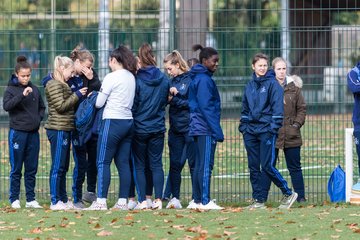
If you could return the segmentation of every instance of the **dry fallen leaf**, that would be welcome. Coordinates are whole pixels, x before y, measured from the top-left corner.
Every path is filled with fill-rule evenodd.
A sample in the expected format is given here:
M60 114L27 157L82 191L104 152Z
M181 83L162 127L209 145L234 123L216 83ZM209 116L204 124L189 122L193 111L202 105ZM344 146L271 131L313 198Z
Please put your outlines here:
M98 222L94 227L94 229L100 229L101 227L101 226Z
M29 231L29 233L37 234L41 234L43 232L40 227L37 227Z
M125 216L125 220L128 221L133 221L134 220L133 215L129 215L129 214Z
M114 218L113 221L112 219L110 225L114 225L119 219L118 218Z
M224 236L230 236L234 234L236 234L236 232L234 232L224 231Z
M172 226L171 227L178 230L184 230L185 228L185 226L183 225L174 225Z
M112 236L113 234L114 233L107 231L103 230L101 231L95 235L99 236Z

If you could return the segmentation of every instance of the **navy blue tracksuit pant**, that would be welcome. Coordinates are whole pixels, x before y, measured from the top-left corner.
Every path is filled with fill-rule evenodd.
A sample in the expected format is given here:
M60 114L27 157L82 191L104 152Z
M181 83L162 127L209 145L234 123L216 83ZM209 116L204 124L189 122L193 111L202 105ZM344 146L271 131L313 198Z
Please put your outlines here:
M97 143L97 137L91 137L84 145L80 146L79 143L79 138L77 132L75 131L72 132L73 156L75 164L73 172L73 185L72 187L74 204L82 200L82 192L83 184L85 180L85 176L88 171L87 178L87 190L90 192L95 192L96 187L97 171L96 163Z
M292 184L295 192L298 193L298 200L303 199L305 199L304 181L301 167L300 156L300 151L301 147L297 147L287 148L283 149L284 153L287 167L289 171L291 179ZM271 183L270 179L267 176L263 171L263 175L262 177L264 182L263 186L266 196L268 196L268 193L270 189ZM275 160L273 163L275 168L276 164L276 161L278 158L279 149L275 148Z
M195 166L193 176L194 174L193 183L193 196L195 203L201 203L204 205L208 204L210 200L210 189L211 177L214 164L214 156L216 148L216 141L210 136L194 136L195 152Z
M29 202L35 200L35 195L34 191L36 180L36 175L38 167L38 162L39 152L40 146L39 135L38 131L28 132L11 129L9 131L8 139L10 158L11 171L10 172L10 191L9 199L11 203L19 199L20 191L20 185L22 174L22 166L24 165L25 170L24 173L24 179L26 194L26 201Z
M149 168L151 171L155 195L155 199L160 198L161 200L164 182L164 174L162 160L162 156L164 144L164 133L150 133L148 134L135 134L132 144L132 151L134 159L135 173L135 182L138 193L138 201L141 202L145 200L145 195L149 194L149 190L150 184L146 180L146 168L148 163Z
M118 198L128 198L131 184L130 156L131 142L133 134L133 119L104 119L101 124L101 128L98 140L97 151L98 188L97 194L98 198L107 198L108 191L111 177L110 166L113 158L117 169L120 181Z
M170 161L170 167L163 198L170 198L171 195L179 200L180 195L181 177L181 172L184 166L187 158L190 171L191 179L193 179L193 175L195 164L195 146L193 138L188 136L188 133L176 133L170 129L168 133L168 141Z
M292 193L291 189L287 185L286 181L279 172L274 166L275 156L275 149L276 135L269 133L263 133L255 135L246 132L243 136L244 142L248 157L248 165L250 172L250 179L253 191L252 197L259 202L264 202L267 198L267 194L263 189L264 182L262 179L262 172L264 172L275 185L280 188L284 195L291 195Z
M52 161L50 173L50 187L51 203L55 204L59 201L66 203L68 200L66 188L66 175L68 171L69 167L70 155L70 151L71 131L61 131L57 130L47 129L47 135L50 143L51 149L51 153Z

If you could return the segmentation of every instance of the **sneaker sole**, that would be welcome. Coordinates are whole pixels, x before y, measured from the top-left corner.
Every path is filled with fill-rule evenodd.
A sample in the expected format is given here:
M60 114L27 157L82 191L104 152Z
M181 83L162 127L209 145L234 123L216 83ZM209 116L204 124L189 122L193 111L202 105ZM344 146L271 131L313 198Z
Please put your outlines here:
M353 190L352 188L351 193L357 194L360 194L360 190Z

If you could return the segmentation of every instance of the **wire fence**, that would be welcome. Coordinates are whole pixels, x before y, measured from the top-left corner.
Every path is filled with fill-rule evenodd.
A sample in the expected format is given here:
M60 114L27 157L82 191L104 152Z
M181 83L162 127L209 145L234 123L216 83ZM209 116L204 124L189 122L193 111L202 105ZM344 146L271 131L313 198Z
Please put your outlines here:
M242 202L251 198L251 191L246 153L241 134L237 131L241 107L242 92L251 75L250 58L257 52L264 52L272 58L281 56L288 60L291 66L290 73L300 75L304 81L303 94L307 103L308 111L306 122L302 129L303 143L301 153L306 195L310 202L321 202L328 199L327 192L327 181L332 170L339 163L344 165L344 128L352 127L351 118L353 99L346 86L346 74L360 57L360 26L360 3L351 0L331 1L298 0L294 1L281 0L253 1L214 0L204 1L187 0L169 1L162 0L108 1L73 0L55 1L27 1L27 5L20 5L20 1L5 1L0 4L0 86L0 99L14 67L16 56L20 54L27 55L33 65L32 81L40 86L41 78L51 71L54 57L59 54L68 55L76 45L81 44L96 55L95 67L102 77L109 71L106 59L107 55L112 48L122 44L128 45L135 53L142 42L150 42L156 51L158 65L162 68L162 57L173 49L178 49L185 58L198 57L191 49L192 45L198 43L218 49L220 59L219 68L214 77L220 92L222 103L222 125L226 140L218 145L212 179L212 197L222 202ZM9 186L9 159L7 138L8 130L8 114L1 109L0 114L0 199L7 199ZM46 137L45 130L41 127L41 147L36 189L38 199L49 199L49 176L51 161L48 141ZM189 171L187 165L184 170L181 191L182 199L187 200L191 198L191 188ZM116 170L113 165L109 198L116 198L118 191L118 179ZM279 168L290 184L290 178L286 168L283 154L280 151L280 161ZM168 149L165 145L163 157L165 175L167 175L169 164ZM272 186L269 199L276 202L282 193ZM72 169L67 173L69 196L71 192L72 176ZM358 170L354 169L356 179Z

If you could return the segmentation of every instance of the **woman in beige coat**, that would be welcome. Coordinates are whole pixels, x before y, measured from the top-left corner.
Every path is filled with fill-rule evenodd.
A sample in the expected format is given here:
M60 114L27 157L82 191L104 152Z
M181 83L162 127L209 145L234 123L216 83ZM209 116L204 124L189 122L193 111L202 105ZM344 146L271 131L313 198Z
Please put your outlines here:
M301 90L303 83L301 78L295 75L289 76L286 75L287 66L285 60L279 57L278 57L273 60L272 65L276 75L277 80L284 90L284 117L283 126L279 129L275 153L275 160L278 157L279 149L283 149L288 170L290 174L292 183L294 190L298 195L297 202L306 202L303 175L301 167L301 154L300 154L302 142L301 132L300 129L305 122L306 112L306 104L303 96ZM265 191L269 191L271 182L265 176L264 187Z

